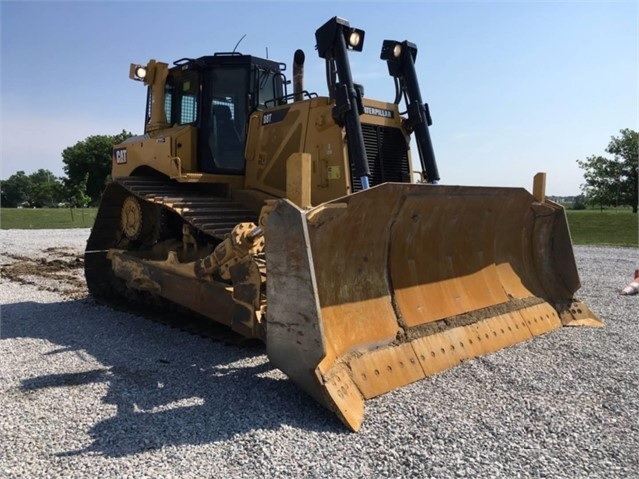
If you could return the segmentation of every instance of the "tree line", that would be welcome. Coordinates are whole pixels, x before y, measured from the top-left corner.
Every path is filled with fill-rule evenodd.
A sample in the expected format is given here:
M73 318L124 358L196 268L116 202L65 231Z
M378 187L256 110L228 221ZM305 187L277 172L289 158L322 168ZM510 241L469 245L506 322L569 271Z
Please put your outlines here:
M602 208L608 206L629 206L636 214L639 200L638 181L639 166L638 162L639 154L639 133L630 129L621 129L619 135L612 137L605 151L613 157L606 157L598 155L592 155L584 160L577 160L578 165L584 170L585 183L580 186L584 196L582 202Z
M65 177L57 178L50 171L42 169L28 176L23 170L0 182L1 203L3 207L27 206L32 207L48 207L63 204L67 206L80 207L98 204L103 190L110 178L112 147L130 137L133 134L124 130L116 135L99 135L91 136L62 151ZM584 170L585 183L580 186L583 194L579 196L575 206L583 206L587 204L601 208L609 206L630 206L636 214L639 196L638 181L639 133L630 129L622 129L618 136L613 136L605 151L610 157L595 155L590 156L584 160L577 160L578 165Z
M62 206L79 207L94 206L99 203L102 192L110 178L112 150L113 145L117 144L132 136L133 134L124 130L116 135L98 135L90 136L63 150L62 155L64 177L56 177L50 170L40 169L34 173L28 175L23 171L19 171L5 180L0 180L0 199L2 207L49 207Z

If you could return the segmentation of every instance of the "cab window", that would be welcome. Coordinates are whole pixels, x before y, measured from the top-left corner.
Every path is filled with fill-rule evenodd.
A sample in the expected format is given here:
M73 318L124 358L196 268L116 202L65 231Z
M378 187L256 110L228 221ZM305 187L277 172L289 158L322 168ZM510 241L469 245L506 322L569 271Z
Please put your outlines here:
M257 90L258 94L257 109L263 109L274 106L273 100L282 96L281 89L281 78L279 74L269 70L261 69L257 69ZM268 106L266 102L270 102Z
M168 122L173 125L197 124L197 120L199 88L199 76L197 72L193 71L185 71L168 76L165 88L165 110Z

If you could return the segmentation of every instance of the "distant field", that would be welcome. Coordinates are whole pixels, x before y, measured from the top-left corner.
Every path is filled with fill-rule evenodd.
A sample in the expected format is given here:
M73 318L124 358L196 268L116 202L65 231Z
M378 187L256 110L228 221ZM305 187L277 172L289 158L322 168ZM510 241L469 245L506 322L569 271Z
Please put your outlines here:
M566 210L572 238L574 244L589 245L638 246L639 229L638 222L638 214L633 214L630 209L606 210L602 211L598 210Z
M74 208L72 212L70 208L48 208L32 209L2 208L0 211L0 229L56 229L79 228L87 228L92 226L96 216L97 208L84 208L80 209Z
M638 246L638 215L632 213L629 209L601 210L566 210L572 237L574 244L589 245L594 244L620 246ZM92 226L97 212L97 208L74 209L72 214L70 209L25 209L3 208L0 212L0 228L5 229L40 229L87 228Z

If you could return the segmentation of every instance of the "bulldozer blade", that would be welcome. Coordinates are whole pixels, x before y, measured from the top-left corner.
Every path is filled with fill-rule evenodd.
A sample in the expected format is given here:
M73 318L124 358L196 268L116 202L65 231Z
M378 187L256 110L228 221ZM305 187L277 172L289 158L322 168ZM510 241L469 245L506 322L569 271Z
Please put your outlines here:
M315 399L334 412L354 432L360 428L364 413L364 401L454 366L463 361L522 342L566 324L601 324L600 320L573 296L580 286L564 209L551 201L538 201L523 188L498 188L386 183L303 211L288 200L280 200L266 219L267 299L267 354L272 362Z

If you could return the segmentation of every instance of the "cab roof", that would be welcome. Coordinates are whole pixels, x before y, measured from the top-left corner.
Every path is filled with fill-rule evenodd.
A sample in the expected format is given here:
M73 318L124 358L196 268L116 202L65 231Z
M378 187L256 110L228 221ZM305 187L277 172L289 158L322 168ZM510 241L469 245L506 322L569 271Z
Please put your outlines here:
M180 67L188 69L193 68L204 68L223 65L253 64L266 69L277 72L282 72L286 70L286 64L250 55L245 55L238 52L218 52L213 55L203 56L196 59L188 58L182 58L173 62L174 67Z

